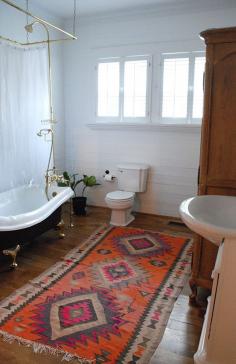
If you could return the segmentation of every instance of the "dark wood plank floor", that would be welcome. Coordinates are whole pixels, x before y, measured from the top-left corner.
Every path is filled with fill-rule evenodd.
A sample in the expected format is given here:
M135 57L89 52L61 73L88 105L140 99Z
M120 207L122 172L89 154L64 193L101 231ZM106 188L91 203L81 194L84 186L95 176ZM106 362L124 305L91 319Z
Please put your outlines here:
M66 238L62 240L57 239L57 232L53 231L45 234L36 240L22 251L18 259L19 267L14 271L8 271L3 263L0 269L0 278L1 282L0 299L6 297L16 289L27 283L31 279L35 277L48 268L62 257L71 249L84 241L95 230L102 224L109 222L110 211L102 208L95 208L89 207L87 217L74 217L75 228L66 228ZM164 335L162 341L151 360L151 364L194 364L193 355L196 351L202 326L202 319L199 314L199 309L188 306L188 299L187 295L183 293L179 297L175 304L174 309L171 315ZM60 363L61 359L50 355L33 353L32 349L23 347L16 344L5 343L0 338L0 364L27 364L31 363L38 364L53 364ZM186 227L172 225L168 225L169 220L168 218L142 214L136 214L136 218L131 226L168 232L182 232L191 236L190 231ZM65 212L65 221L68 227L68 214Z

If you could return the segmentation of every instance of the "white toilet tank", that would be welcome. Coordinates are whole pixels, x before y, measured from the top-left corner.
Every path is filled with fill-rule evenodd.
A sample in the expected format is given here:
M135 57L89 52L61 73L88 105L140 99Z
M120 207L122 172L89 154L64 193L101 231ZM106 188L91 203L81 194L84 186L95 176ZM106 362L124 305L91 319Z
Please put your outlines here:
M120 164L116 167L118 167L118 176L117 174L118 181L118 185L119 189L124 191L131 192L144 192L146 191L147 181L147 177L149 166L145 164L127 163L123 163L125 164Z

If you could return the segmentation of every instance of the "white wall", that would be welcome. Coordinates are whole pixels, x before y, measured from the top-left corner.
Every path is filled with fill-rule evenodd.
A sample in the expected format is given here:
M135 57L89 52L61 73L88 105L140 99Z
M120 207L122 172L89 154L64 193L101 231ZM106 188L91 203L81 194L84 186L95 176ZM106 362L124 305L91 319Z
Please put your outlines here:
M177 216L179 203L184 199L195 194L197 190L197 172L199 161L200 129L196 132L186 132L183 128L178 131L148 130L92 130L86 124L95 122L94 107L94 64L96 57L116 53L120 53L149 50L154 56L154 63L157 70L160 52L167 50L200 50L205 48L198 36L199 32L211 27L234 26L236 17L236 8L215 10L189 11L185 14L179 12L157 13L110 17L102 19L88 18L80 21L78 29L79 40L65 45L64 52L65 82L64 80L66 123L66 167L69 171L96 175L102 181L102 186L90 190L89 195L90 203L94 205L105 206L104 199L106 193L117 188L116 183L103 182L102 176L106 168L115 173L118 162L147 162L151 167L148 183L147 192L140 195L136 210L149 213ZM155 91L157 95L159 85L153 85ZM153 107L155 110L156 104L153 99Z
M55 113L58 123L56 126L56 166L59 168L64 169L65 162L64 158L65 154L64 135L64 92L62 82L63 84L62 46L61 44L52 45L52 61L53 83L53 97ZM2 36L20 41L26 41L26 33L24 29L26 22L26 15L23 14L1 2L0 3L0 34ZM47 13L46 13L29 2L30 10L33 13L55 24L60 25L61 20ZM33 34L30 39L45 39L45 33L40 31L40 26L35 31L37 38ZM24 8L25 8L25 0L19 0L14 3ZM29 18L29 23L34 19Z

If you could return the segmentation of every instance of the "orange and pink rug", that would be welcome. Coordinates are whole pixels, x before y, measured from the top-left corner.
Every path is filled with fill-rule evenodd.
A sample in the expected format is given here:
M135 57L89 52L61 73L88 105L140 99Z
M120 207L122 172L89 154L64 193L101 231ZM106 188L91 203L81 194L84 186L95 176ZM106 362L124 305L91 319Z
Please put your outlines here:
M12 342L16 341L25 345L30 346L37 352L46 352L63 356L66 361L77 357L80 363L105 363L114 364L123 363L132 364L139 363L147 364L158 345L161 339L174 303L182 288L190 271L191 249L191 242L188 238L134 228L102 227L87 240L82 247L76 248L69 253L66 257L41 275L0 303L0 334L5 340Z

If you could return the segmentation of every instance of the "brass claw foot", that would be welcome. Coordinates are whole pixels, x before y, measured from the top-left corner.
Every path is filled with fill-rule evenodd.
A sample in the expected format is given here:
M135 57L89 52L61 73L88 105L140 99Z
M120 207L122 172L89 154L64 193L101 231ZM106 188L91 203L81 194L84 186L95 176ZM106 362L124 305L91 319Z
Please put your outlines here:
M65 224L63 220L61 220L56 227L56 229L60 231L59 236L60 239L64 239L66 235L65 234Z
M17 261L16 263L16 258L18 253L20 250L20 245L18 244L15 248L15 249L2 250L4 251L2 253L7 256L10 256L12 259L13 260L11 265L10 267L14 269L18 266Z

